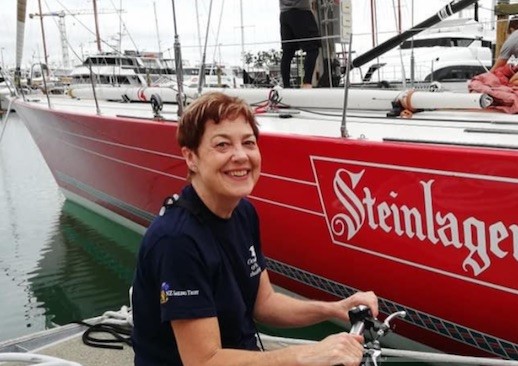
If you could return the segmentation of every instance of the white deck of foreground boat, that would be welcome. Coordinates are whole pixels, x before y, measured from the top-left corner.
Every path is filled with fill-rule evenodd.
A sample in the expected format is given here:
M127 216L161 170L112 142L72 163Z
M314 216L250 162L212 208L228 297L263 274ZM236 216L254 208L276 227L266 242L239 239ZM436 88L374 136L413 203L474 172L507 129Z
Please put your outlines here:
M59 358L63 360L76 362L84 366L99 366L103 365L118 366L132 365L134 355L132 347L124 345L122 350L107 349L92 347L84 344L82 340L82 335L86 327L76 324L70 324L64 326L36 333L8 341L0 342L0 357L2 352L15 352L40 354ZM19 362L15 363L8 363L8 365L19 366L28 364L25 362ZM95 336L101 338L101 334Z
M1 354L4 352L11 352L31 354L39 354L58 358L67 361L76 362L83 366L100 366L104 365L115 366L122 366L133 365L133 361L134 353L131 347L123 345L123 350L98 348L85 345L82 340L82 334L87 328L77 324L69 324L60 327L39 332L15 339L6 341L0 343L0 364L4 364L1 361ZM288 345L272 340L264 340L263 343L266 349L271 350ZM18 366L27 365L27 362L8 362L8 366ZM94 335L97 338L103 338L102 332ZM113 339L113 337L108 336L107 339Z

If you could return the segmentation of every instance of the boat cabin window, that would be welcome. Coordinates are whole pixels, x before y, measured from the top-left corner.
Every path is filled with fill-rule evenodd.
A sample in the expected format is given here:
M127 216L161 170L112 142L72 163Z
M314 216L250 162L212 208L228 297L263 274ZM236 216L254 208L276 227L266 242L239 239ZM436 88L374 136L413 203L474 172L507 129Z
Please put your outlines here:
M482 65L474 66L462 65L464 66L452 66L443 68L435 71L431 74L426 76L425 79L426 82L437 81L450 81L469 80L475 76L487 71Z
M89 57L84 61L83 65L88 66L90 65L90 59L92 65L108 65L110 66L114 65L129 66L135 66L133 61L131 59L127 58L117 57L118 58L110 57Z
M413 48L432 47L436 46L445 47L468 47L476 40L472 38L457 38L445 37L443 38L417 39L404 41L401 45L401 49L409 49Z
M139 82L137 76L129 75L97 75L96 79L96 83L100 84L111 85L125 85L138 84ZM73 83L77 85L78 84L90 84L90 75L73 75Z
M199 75L199 68L183 68L183 74L186 75L191 76L195 76ZM208 75L212 75L214 76L218 75L218 68L212 67L206 67L205 70L205 75L210 76ZM221 72L221 75L224 75L225 73L223 68L220 68Z
M159 69L161 66L158 61L159 60L153 59L146 59L142 58L141 61L145 67L150 68Z
M199 69L195 68L183 68L183 71L184 75L195 76L199 74Z

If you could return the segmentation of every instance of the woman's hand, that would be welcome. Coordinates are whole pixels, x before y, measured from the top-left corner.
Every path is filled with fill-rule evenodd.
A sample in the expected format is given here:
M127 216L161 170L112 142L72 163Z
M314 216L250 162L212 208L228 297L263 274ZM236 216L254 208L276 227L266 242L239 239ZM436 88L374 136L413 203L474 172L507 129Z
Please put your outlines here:
M321 341L312 345L302 346L298 352L297 361L298 365L324 366L339 365L356 366L361 363L363 355L363 337L346 333L339 333L327 337Z
M364 305L370 308L373 316L377 317L379 312L378 307L378 299L374 292L370 291L366 292L358 292L347 298L336 302L336 313L335 317L341 319L345 321L349 321L348 311L353 308L360 305Z

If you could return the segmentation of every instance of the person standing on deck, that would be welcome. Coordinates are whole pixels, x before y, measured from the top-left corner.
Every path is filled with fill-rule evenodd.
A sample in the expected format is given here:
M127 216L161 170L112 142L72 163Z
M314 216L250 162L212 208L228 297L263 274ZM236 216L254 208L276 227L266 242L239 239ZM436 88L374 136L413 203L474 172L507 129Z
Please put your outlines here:
M304 366L359 365L363 355L363 337L344 333L334 334L315 344L292 346L272 351L258 352L255 321L278 327L306 326L334 318L348 321L348 310L363 303L370 308L374 316L378 316L378 301L374 292L358 292L343 300L326 302L296 299L274 291L270 281L261 247L258 216L253 206L246 198L252 191L260 176L261 156L258 144L259 131L255 117L249 106L241 99L220 93L207 93L194 101L184 112L178 124L177 139L188 169L188 182L180 196L169 199L144 235L139 252L133 285L132 302L134 324L132 337L136 366L245 366Z
M509 20L508 29L508 36L506 40L503 44L501 48L500 53L495 63L490 71L494 73L497 69L501 67L506 65L509 59L513 56L518 59L518 17L514 17ZM518 71L509 79L509 84L518 86Z
M321 45L320 36L317 24L311 8L311 0L279 0L280 12L280 28L282 44L281 73L284 88L291 88L290 75L291 63L296 51L301 49L307 53L304 62L304 75L301 88L312 88L312 80L319 51Z

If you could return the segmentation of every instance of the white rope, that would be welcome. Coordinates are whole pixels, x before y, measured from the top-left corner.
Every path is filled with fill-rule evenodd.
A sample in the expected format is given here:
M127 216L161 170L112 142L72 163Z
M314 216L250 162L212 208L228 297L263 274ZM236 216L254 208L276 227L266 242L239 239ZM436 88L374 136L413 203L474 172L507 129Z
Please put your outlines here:
M133 321L131 308L130 307L123 305L119 311L106 311L102 316L99 323L106 324L110 324L124 326L133 327Z
M394 357L399 357L416 360L431 362L459 363L475 365L500 366L518 366L518 361L506 360L491 358L478 357L455 355L438 353L413 351L393 349L381 348L381 356ZM270 343L278 345L275 348L282 346L299 345L314 344L316 341L302 339L278 337L260 333L261 340L266 344Z
M28 353L9 352L7 353L0 353L0 362L21 362L28 363L41 366L83 366L80 364L75 362L69 361L54 357L44 355Z
M317 343L316 341L310 340L293 338L289 338L273 336L262 333L260 333L260 338L261 336L262 341L266 342L277 343L288 345L304 345Z

